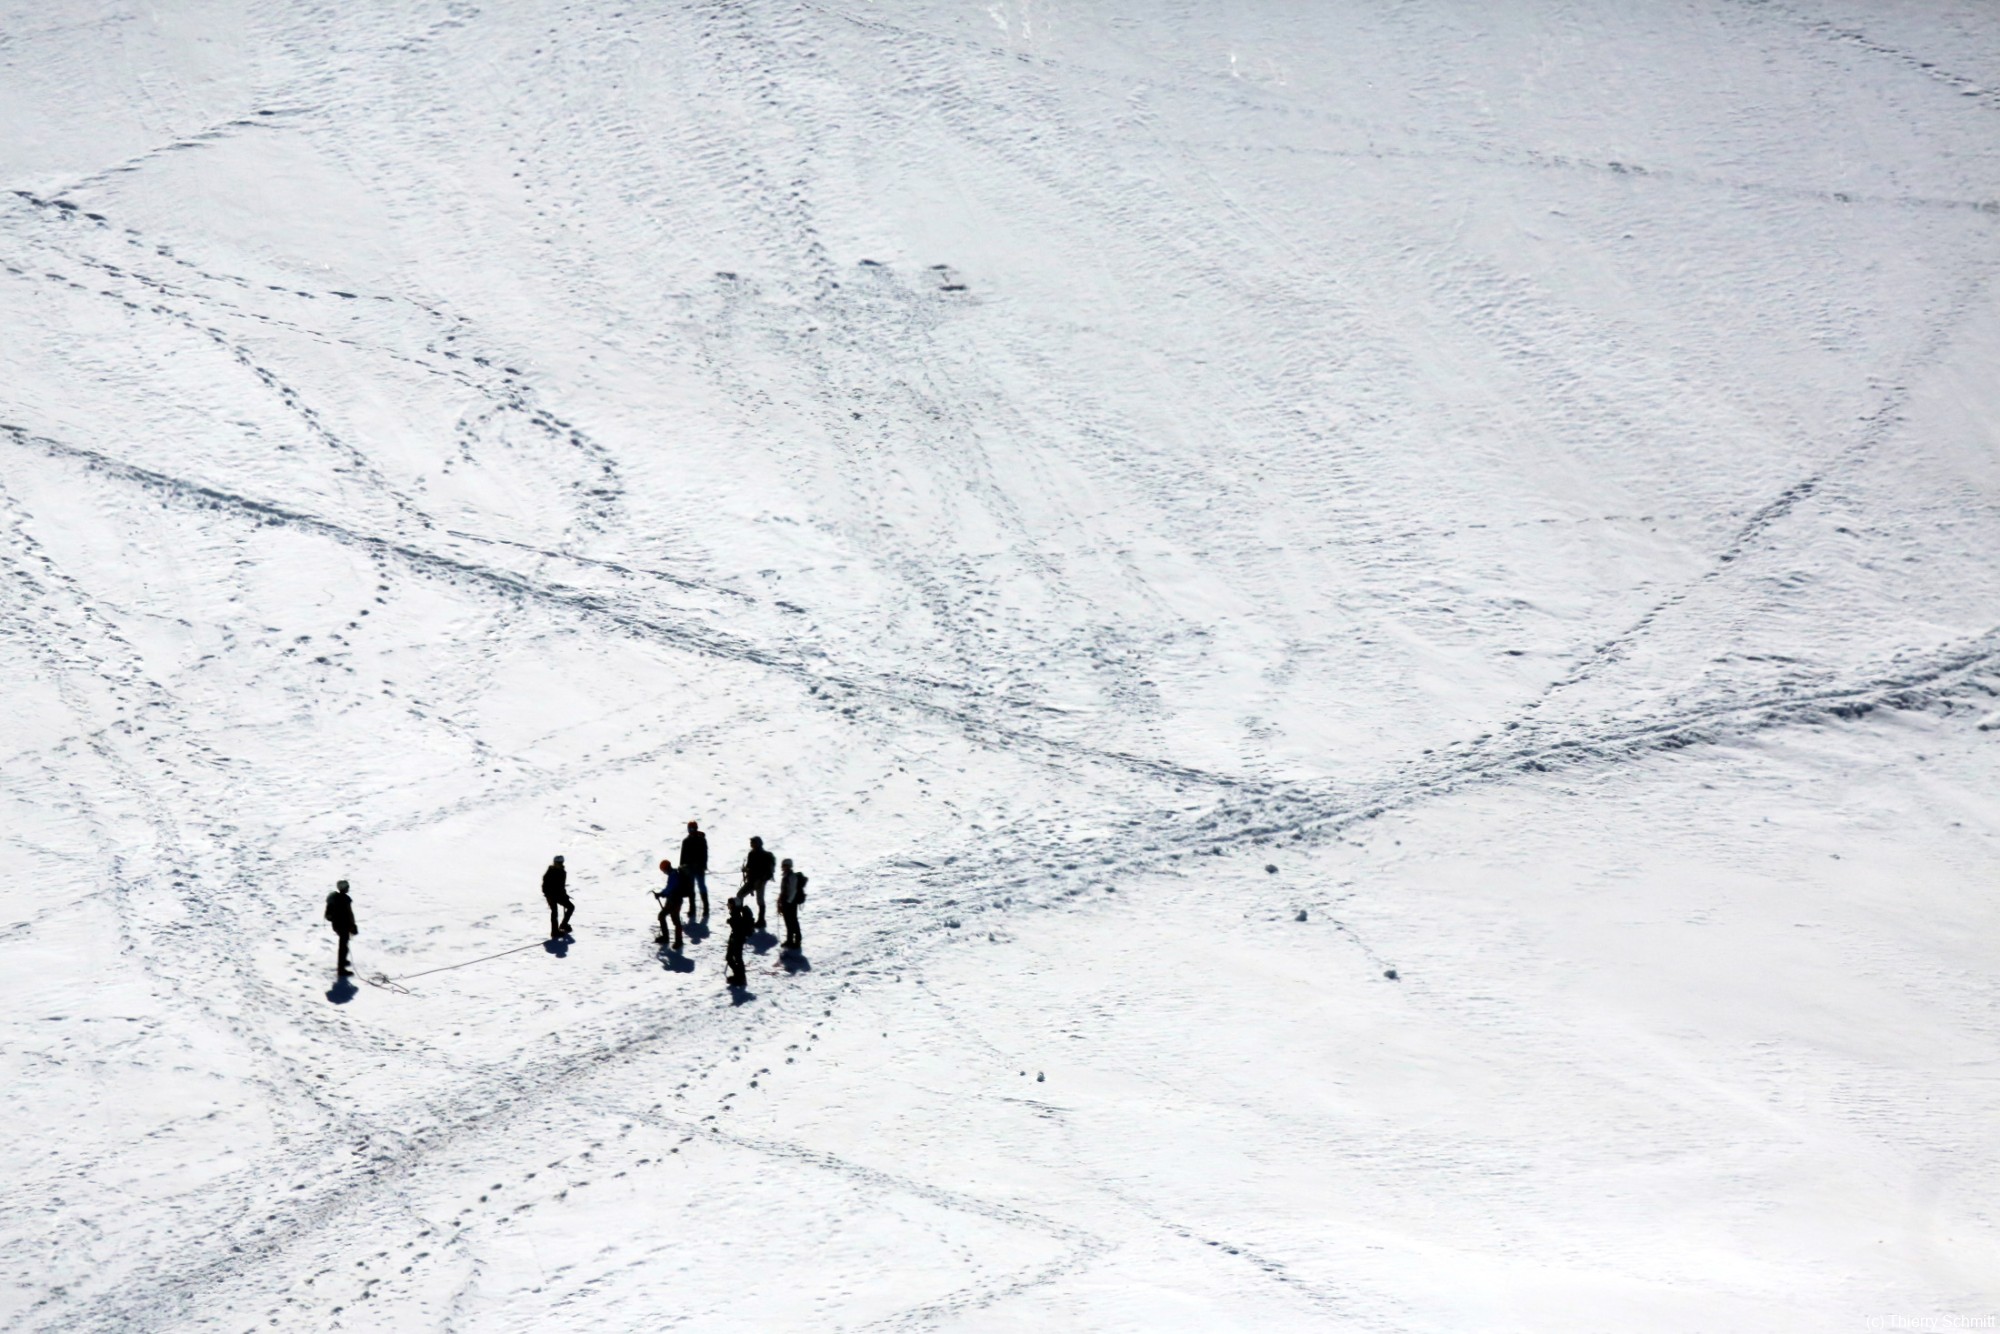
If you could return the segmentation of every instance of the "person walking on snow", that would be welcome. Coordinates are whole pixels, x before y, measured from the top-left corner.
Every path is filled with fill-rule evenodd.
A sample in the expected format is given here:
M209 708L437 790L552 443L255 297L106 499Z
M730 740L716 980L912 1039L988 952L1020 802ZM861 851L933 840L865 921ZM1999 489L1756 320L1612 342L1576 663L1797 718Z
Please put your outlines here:
M323 916L338 936L337 974L343 977L350 975L349 958L349 941L358 933L347 879L338 880L336 889L328 895Z
M542 876L542 892L550 912L550 939L558 939L569 933L573 904L566 891L566 872L563 855L556 855ZM558 924L558 908L562 912Z
M705 923L709 915L709 907L705 876L708 859L707 837L699 830L696 820L688 820L687 825L688 832L682 841L680 850L681 860L680 868L683 884L690 896L690 919L692 919L692 896L697 889L700 895L701 917Z
M781 949L793 952L802 952L802 939L798 916L798 910L805 900L806 875L793 869L792 859L786 858L782 864L783 869L778 897L778 908L785 925L786 933Z
M746 904L738 897L732 897L728 902L729 934L726 951L727 985L741 990L747 986L743 949L755 927L754 918Z
M760 931L766 927L766 906L765 891L775 872L773 854L765 849L761 837L750 838L750 847L742 867L742 884L737 896L744 897L754 892L757 904L756 926Z
M658 867L666 877L665 887L656 894L662 900L659 916L659 940L664 943L668 941L668 924L670 919L673 927L671 948L678 951L682 948L683 936L680 909L685 892L682 885L682 874L674 869L670 859L662 859Z

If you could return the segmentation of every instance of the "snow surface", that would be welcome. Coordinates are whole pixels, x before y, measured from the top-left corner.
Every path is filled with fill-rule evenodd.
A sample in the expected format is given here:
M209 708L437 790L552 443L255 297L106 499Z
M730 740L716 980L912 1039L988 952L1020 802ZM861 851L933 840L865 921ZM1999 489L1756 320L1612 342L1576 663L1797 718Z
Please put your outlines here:
M7 1328L1781 1330L1978 1327L2000 1319L2000 290L2000 7L1974 0L1591 0L1085 5L1046 1L12 3L0 21L0 665L5 671L0 1320ZM692 816L712 831L717 900L753 832L811 873L804 966L787 971L767 938L734 1004L711 935L680 964L650 940L654 864ZM402 984L334 987L323 894L353 879L359 971ZM555 851L572 866L576 941L545 948L537 876Z

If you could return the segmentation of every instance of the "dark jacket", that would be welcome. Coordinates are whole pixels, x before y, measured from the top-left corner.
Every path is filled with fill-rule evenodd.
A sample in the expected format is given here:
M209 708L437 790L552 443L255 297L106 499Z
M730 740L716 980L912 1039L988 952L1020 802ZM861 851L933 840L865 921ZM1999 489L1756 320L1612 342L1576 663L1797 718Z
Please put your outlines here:
M684 837L680 847L680 869L687 875L705 875L708 859L708 847L705 834L696 829Z
M324 916L338 935L346 936L358 935L350 896L342 891L336 890L328 895Z
M748 906L739 902L732 902L730 908L729 925L730 929L729 946L738 948L746 942L755 929L755 915Z
M743 875L746 883L754 885L767 883L772 879L775 872L775 855L768 849L758 848L748 851L743 867Z
M561 902L566 896L566 867L552 863L545 871L542 878L542 890L545 900L551 903Z

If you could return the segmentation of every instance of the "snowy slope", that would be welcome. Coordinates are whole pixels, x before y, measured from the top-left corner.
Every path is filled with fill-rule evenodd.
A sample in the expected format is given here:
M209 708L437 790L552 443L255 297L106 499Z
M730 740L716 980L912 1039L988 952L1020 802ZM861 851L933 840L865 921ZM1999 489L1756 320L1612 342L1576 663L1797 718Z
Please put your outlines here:
M0 664L13 688L2 758L0 1322L7 1328L1772 1330L2000 1319L2000 761L2000 10L1948 0L1145 5L869 3L64 3L0 9ZM679 961L651 942L653 867L692 817L712 833L721 887L752 833L812 873L803 967L766 945L734 1002L711 935ZM358 970L402 984L335 987L321 901L340 876L355 883ZM571 863L576 941L545 948L537 878L553 852Z

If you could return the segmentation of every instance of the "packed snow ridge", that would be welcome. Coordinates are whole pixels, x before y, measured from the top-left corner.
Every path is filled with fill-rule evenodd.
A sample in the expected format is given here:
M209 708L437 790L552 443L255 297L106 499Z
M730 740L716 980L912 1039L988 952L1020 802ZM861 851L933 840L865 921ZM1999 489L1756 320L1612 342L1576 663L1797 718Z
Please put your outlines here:
M979 1330L1730 1331L1981 1328L2000 1307L2000 7L1963 0L1434 0L1097 5L873 0L16 3L0 16L0 836L1 1328L12 1330ZM730 906L753 835L811 882L793 941L773 866L766 929L738 920L743 985L725 978ZM657 898L692 819L707 837L711 912ZM342 879L355 917L348 979L324 908ZM540 888L558 854L571 923Z

